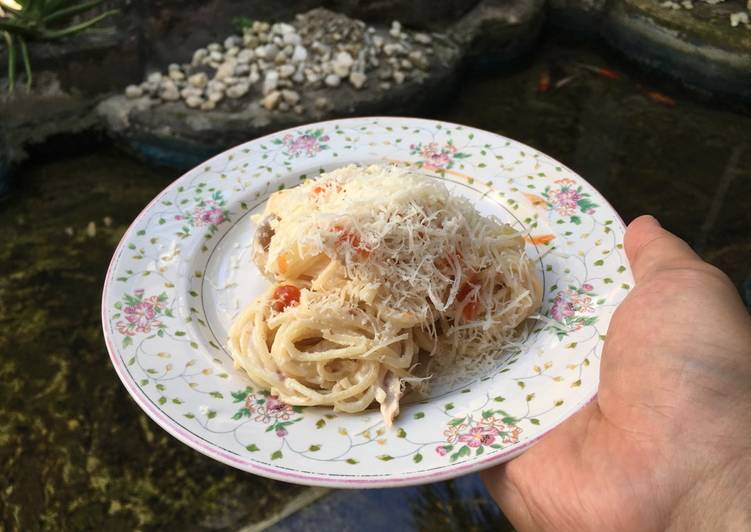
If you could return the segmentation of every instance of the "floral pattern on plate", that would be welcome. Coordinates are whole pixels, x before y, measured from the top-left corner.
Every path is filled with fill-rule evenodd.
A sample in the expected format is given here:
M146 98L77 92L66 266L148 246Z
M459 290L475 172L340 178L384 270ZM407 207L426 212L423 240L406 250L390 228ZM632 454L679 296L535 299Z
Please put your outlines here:
M195 168L164 190L133 223L116 250L105 284L102 309L103 329L112 361L127 390L153 419L181 441L223 462L254 473L286 481L329 486L395 486L447 479L512 458L592 399L596 393L600 356L610 317L633 283L623 250L623 223L596 190L564 166L535 150L504 137L463 126L429 120L397 118L358 118L325 122L282 131L232 149ZM519 351L500 357L495 371L467 378L421 402L405 404L393 428L386 430L376 409L352 416L320 407L293 407L255 386L235 367L224 346L231 318L266 286L248 256L252 229L248 215L260 211L270 193L348 163L370 164L377 161L409 166L445 183L455 192L474 202L483 213L495 215L526 233L530 255L538 264L545 294L541 319Z

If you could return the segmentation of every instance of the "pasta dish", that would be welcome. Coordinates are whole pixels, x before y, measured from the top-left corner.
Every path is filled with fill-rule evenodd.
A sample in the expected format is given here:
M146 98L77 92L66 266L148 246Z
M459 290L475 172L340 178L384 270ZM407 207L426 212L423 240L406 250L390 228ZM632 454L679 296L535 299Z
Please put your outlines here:
M253 217L257 226L253 244L253 261L272 284L265 293L236 317L229 334L229 347L236 366L243 369L254 383L294 406L330 405L339 411L355 413L377 403L388 426L399 412L399 402L408 387L425 392L430 376L469 366L495 368L504 349L518 342L524 321L540 307L541 286L533 264L525 252L524 237L510 226L480 214L467 199L452 195L441 181L394 166L349 166L326 173L297 187L272 193L263 214Z

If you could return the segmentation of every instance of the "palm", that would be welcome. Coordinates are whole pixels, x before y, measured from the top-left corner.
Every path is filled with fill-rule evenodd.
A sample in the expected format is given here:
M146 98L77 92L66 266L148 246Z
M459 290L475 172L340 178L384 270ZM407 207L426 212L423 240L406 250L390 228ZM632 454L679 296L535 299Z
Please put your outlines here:
M681 242L659 228L648 228L645 222L637 222L628 232L626 245L638 282L612 319L603 353L599 397L530 450L503 468L486 473L486 482L516 526L523 529L588 530L648 530L665 528L671 508L700 473L695 463L703 459L708 438L719 440L732 432L740 420L716 414L730 392L751 406L747 383L749 374L748 359L743 354L751 344L751 322L727 278L701 261ZM669 241L656 241L663 233Z

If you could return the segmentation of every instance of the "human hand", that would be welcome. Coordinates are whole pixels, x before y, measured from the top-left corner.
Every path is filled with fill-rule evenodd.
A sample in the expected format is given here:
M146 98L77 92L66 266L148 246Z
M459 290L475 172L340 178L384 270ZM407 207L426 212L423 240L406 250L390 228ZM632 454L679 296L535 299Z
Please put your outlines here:
M751 530L751 319L729 278L718 269L702 261L687 244L662 228L652 216L643 216L630 223L625 236L625 248L637 283L612 318L603 350L598 397L521 456L482 474L490 493L516 528L520 530Z

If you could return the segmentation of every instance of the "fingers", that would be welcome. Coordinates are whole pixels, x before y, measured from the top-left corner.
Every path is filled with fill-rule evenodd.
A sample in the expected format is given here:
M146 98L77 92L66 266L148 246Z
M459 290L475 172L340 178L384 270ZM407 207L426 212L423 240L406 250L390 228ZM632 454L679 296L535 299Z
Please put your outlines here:
M637 218L630 223L626 232L624 242L626 252L637 283L646 276L660 270L675 268L684 265L688 262L701 260L686 242L661 227L658 221L652 215L644 215Z

